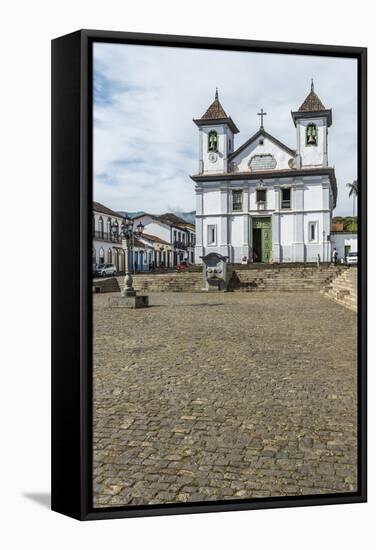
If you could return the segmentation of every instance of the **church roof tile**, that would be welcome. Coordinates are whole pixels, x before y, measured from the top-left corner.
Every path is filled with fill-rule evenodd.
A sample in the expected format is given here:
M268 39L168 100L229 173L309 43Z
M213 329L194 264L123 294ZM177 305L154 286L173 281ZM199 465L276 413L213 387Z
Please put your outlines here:
M220 119L227 118L227 115L222 106L219 100L218 95L218 90L216 90L215 99L201 118L204 119Z
M298 110L300 112L324 111L326 110L326 109L322 102L316 93L315 94L313 82L312 80L311 86L311 90Z
M232 119L231 116L227 115L222 105L219 100L218 93L218 89L216 89L215 98L213 102L202 116L202 117L198 119L194 119L195 124L202 127L206 123L221 123L226 124L229 126L233 133L238 133L239 131Z

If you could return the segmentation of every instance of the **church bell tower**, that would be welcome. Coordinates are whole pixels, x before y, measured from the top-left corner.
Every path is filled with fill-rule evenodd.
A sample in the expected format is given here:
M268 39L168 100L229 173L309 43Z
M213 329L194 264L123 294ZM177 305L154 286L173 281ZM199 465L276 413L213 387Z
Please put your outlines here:
M234 134L238 133L239 131L231 117L226 114L219 100L218 93L218 89L216 89L215 98L213 102L204 114L200 119L194 119L194 123L198 126L200 143L199 148L199 173L222 173L228 171L228 156L234 151Z
M332 123L332 113L331 109L326 109L318 96L314 90L314 84L312 79L310 92L298 110L291 113L297 132L297 153L298 163L300 167L324 167L328 166L328 129Z

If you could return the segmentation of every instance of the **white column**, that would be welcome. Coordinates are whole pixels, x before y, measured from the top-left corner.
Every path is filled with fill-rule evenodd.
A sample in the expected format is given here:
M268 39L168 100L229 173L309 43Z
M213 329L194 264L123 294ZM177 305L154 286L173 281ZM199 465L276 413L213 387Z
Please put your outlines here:
M304 216L303 212L304 208L304 185L300 185L292 188L292 202L293 210L297 211L294 215L294 230L293 253L293 260L296 262L305 262L304 228Z
M200 256L204 256L203 237L203 190L200 186L196 186L196 234L195 257L195 263L202 263Z
M219 253L225 256L230 256L229 243L228 217L229 205L229 193L227 183L221 187L220 192L220 212L221 216L220 220L219 237Z
M244 215L243 220L243 248L242 255L247 257L248 260L250 257L250 251L249 232L250 234L249 228L249 224L250 218L248 214L248 213Z
M279 213L273 213L271 219L272 217L272 236L273 250L273 254L272 258L273 262L280 263L281 261L281 257L280 234L280 217Z

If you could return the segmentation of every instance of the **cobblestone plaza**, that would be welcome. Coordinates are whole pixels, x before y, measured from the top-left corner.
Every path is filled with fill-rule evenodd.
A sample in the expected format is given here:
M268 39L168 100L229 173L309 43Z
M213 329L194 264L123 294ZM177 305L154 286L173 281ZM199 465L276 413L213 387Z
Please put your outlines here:
M94 507L204 501L280 496L324 494L355 491L357 487L357 367L356 314L315 292L221 293L150 293L151 308L139 310L108 308L108 294L94 294L94 412L93 440L94 480Z

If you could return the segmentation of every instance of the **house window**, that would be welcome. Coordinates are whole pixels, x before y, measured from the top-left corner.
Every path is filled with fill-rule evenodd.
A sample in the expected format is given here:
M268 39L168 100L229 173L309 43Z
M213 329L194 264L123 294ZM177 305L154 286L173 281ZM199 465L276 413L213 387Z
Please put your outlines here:
M100 216L98 224L99 236L99 237L103 239L104 237L104 225L103 218Z
M235 211L242 211L242 200L243 194L242 190L233 190L232 195L232 210Z
M215 245L216 243L216 225L208 225L208 245Z
M291 207L291 188L287 188L289 189L282 189L281 198L281 208L284 209L290 209Z
M256 201L258 206L265 206L266 200L266 190L264 189L257 189L256 192Z
M312 242L317 242L317 237L318 233L317 228L317 222L309 222L308 231L309 229L309 241Z
M218 148L218 135L216 131L213 130L209 132L208 137L208 151L211 152L217 152Z
M309 123L306 128L306 146L317 146L318 136L318 132L316 124L313 123Z

